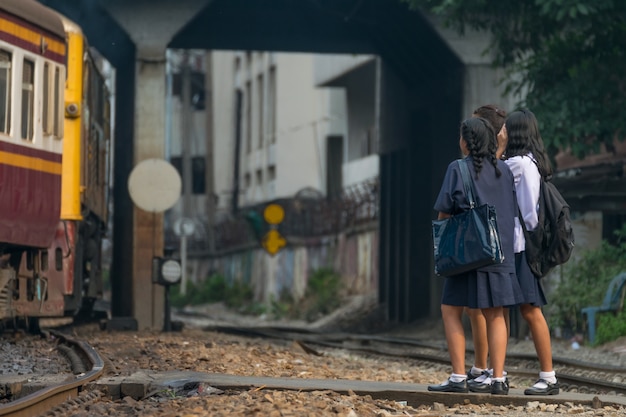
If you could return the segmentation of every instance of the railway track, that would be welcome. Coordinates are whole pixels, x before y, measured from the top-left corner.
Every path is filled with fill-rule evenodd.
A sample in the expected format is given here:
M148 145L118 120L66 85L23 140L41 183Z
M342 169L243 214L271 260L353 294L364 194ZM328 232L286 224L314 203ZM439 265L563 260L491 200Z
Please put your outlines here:
M421 362L449 367L449 358L445 344L436 342L372 335L358 335L346 333L324 334L307 332L296 329L269 327L212 327L211 330L243 335L294 341L310 352L315 353L315 346L348 350L373 355L406 358ZM563 391L607 395L626 396L626 368L612 365L593 363L557 357L553 357L553 363L558 372L559 382ZM536 379L539 371L537 358L534 354L507 353L507 368L513 385L532 385ZM469 364L473 358L467 357ZM473 353L469 348L467 353Z
M442 371L449 370L449 360L445 345L441 341L408 339L373 335L366 336L347 333L321 334L292 329L269 327L258 327L212 326L209 330L268 340L276 340L278 346L289 346L295 342L311 355L323 356L332 350L352 352L366 358L382 359L399 358L397 362L408 363L429 369L436 369L440 366ZM55 340L55 348L71 360L75 376L69 381L51 386L8 404L0 405L0 416L66 416L69 409L83 409L90 404L101 403L96 406L103 409L102 401L107 394L92 384L104 374L103 363L96 352L85 344L60 333L50 331L48 335ZM621 379L626 373L626 369L609 365L595 364L554 357L563 392L595 393L607 396L625 396L626 387ZM513 388L520 388L534 381L538 372L536 358L531 354L510 354L507 363L507 367ZM138 352L143 349L141 356L153 357L152 361L156 361L155 351L140 345L134 346L132 334L122 337L128 340L121 351L109 351L106 355L110 360L127 351ZM511 400L486 396L472 396L472 400L482 405L502 405ZM171 349L190 352L186 347L190 340L188 336L179 339L174 337L166 343ZM455 401L452 395L425 393L429 401L436 401L444 404L448 401ZM150 402L150 395L134 398L143 404L141 408L156 404L157 400ZM556 404L567 400L562 395L541 400ZM101 340L96 345L102 348L107 345ZM250 388L244 383L240 389L244 391ZM107 398L107 407L111 407L111 398ZM194 369L179 365L177 369ZM216 388L226 388L217 382ZM164 356L164 364L169 360ZM262 351L253 354L263 355ZM146 384L153 380L149 377ZM231 375L227 369L225 375ZM294 381L303 381L297 377Z
M61 333L51 330L43 332L47 339L54 340L57 349L69 360L75 377L68 380L53 384L27 395L0 405L0 416L22 417L30 417L43 414L52 410L58 405L72 401L79 401L79 396L84 388L89 382L94 381L102 376L104 371L103 361L94 349L84 342L69 337ZM87 398L95 397L99 393L88 393Z

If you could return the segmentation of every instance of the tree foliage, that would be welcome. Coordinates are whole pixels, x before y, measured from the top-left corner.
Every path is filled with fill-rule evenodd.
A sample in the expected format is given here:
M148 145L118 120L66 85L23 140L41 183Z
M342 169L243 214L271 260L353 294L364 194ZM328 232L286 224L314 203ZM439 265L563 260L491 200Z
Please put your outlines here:
M569 149L579 157L599 151L603 142L610 151L615 139L624 140L626 98L626 1L617 0L403 0L413 7L441 16L446 25L463 33L468 29L491 31L493 35L491 47L495 56L494 65L507 69L505 80L508 93L526 93L525 97L518 105L530 108L540 119L543 139L552 155L559 149Z

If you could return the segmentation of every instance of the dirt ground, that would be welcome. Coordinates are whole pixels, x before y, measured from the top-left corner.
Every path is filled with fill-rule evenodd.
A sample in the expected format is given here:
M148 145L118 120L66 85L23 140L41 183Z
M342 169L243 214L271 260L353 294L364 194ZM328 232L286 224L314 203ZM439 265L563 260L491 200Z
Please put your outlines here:
M76 336L88 340L104 358L108 375L129 375L139 370L167 371L172 370L189 370L247 376L344 379L403 382L426 384L441 382L447 378L449 370L446 366L427 368L412 361L352 354L344 351L316 348L315 353L305 350L298 344L237 336L218 332L201 330L206 325L212 323L249 324L266 319L240 317L217 306L206 306L204 318L198 316L188 321L181 332L118 332L102 331L96 326L87 326L76 329ZM367 396L343 395L331 391L301 392L268 390L260 387L244 392L223 392L205 386L181 396L171 392L154 393L140 402L127 397L116 401L108 400L77 409L73 416L143 416L166 417L239 416L420 416L466 415L524 417L528 415L545 416L557 414L579 414L595 416L613 416L626 415L625 410L603 409L596 410L574 404L556 406L530 400L525 407L479 406L469 404L447 407L441 404L424 404L416 408L397 401L379 400ZM423 336L442 338L440 324L427 323L412 330ZM579 355L588 355L595 350L583 347L574 351L567 341L557 347ZM524 350L532 349L532 341L520 341L517 348ZM406 335L408 329L395 329ZM597 355L607 357L607 351Z

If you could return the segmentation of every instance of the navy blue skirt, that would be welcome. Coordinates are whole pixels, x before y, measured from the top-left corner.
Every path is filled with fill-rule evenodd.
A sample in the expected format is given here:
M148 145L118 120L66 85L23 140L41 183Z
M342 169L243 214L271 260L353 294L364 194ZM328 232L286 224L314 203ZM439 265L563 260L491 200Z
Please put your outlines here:
M441 303L446 305L459 306L482 309L483 308L497 307L501 306L506 307L517 305L523 302L522 291L515 273L511 272L491 272L474 270L467 273L445 278Z
M522 304L529 304L540 307L547 304L547 300L542 286L541 279L536 278L530 269L527 262L525 252L515 253L515 265L520 288L521 288L523 301Z

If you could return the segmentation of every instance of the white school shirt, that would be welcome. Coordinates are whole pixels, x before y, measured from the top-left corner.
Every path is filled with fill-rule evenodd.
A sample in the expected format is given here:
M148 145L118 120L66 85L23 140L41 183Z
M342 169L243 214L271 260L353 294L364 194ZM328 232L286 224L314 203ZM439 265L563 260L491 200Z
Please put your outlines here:
M527 230L534 230L538 224L538 204L541 180L541 176L535 163L532 154L524 156L515 156L505 160L513 174L518 204L524 220ZM515 219L514 242L514 253L525 252L525 240L522 227L517 216Z

